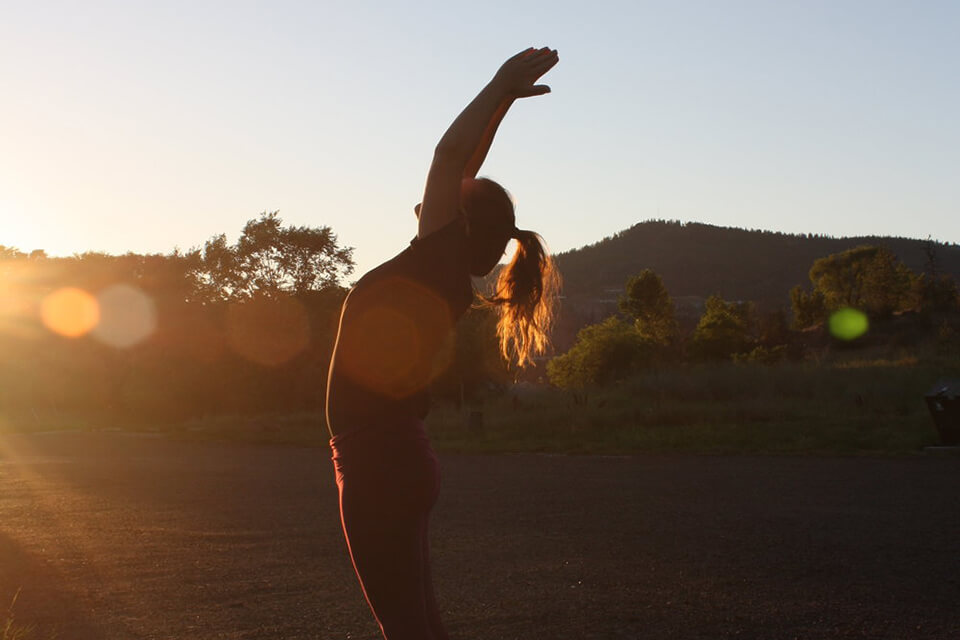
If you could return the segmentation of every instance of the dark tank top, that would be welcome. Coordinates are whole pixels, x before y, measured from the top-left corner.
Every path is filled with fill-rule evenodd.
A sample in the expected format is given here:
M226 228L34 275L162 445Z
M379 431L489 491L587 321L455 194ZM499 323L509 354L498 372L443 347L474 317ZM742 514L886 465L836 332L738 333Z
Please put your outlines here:
M429 384L449 364L451 349L444 349L456 322L470 306L473 297L464 220L460 218L422 239L414 239L403 252L364 275L349 293L342 306L339 330L330 365L326 401L327 422L332 436L371 426L425 418L429 409ZM443 353L449 354L444 363Z

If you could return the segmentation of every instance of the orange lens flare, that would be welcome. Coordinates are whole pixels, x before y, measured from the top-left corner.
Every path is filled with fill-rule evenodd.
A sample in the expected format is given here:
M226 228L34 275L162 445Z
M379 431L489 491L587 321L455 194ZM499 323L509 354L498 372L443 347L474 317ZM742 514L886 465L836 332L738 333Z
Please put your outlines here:
M74 338L84 336L96 327L100 319L100 308L96 298L81 289L68 287L57 290L46 296L41 303L40 311L42 323L51 331L65 337Z
M392 277L375 283L358 295L350 294L337 347L337 365L355 382L379 394L399 398L424 390L436 376L448 367L452 360L452 350L445 350L435 341L451 334L454 322L446 301L427 287L406 278ZM436 358L431 357L439 346L440 351Z

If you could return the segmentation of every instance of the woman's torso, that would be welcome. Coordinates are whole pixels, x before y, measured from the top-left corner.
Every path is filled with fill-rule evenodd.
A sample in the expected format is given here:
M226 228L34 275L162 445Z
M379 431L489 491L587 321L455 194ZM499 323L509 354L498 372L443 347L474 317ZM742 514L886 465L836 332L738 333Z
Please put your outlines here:
M362 277L348 295L342 307L339 330L330 365L327 388L327 422L333 436L368 426L412 418L423 419L429 410L429 383L446 368L442 353L455 324L469 306L472 299L465 231L462 220L457 220L423 239L414 240L407 249Z

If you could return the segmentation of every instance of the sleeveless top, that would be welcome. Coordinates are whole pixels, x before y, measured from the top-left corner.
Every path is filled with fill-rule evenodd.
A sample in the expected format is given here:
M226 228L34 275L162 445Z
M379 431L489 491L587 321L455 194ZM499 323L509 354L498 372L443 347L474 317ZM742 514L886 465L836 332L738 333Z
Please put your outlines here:
M439 356L452 333L455 323L468 309L473 299L465 223L461 217L424 238L415 238L403 252L364 275L347 295L342 307L338 334L331 360L327 384L326 409L328 426L333 437L364 427L426 418L429 408L429 383L451 363Z

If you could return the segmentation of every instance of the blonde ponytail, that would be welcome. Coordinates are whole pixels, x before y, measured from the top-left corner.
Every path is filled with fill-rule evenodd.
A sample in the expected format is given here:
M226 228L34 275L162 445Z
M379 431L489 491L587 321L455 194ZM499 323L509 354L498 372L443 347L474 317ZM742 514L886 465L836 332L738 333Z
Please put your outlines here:
M497 333L503 357L524 367L531 362L534 355L544 354L550 343L549 335L555 321L561 278L542 238L534 232L516 229L513 236L517 241L517 249L511 262L500 272L493 297L486 300L497 307L499 318L497 326Z

